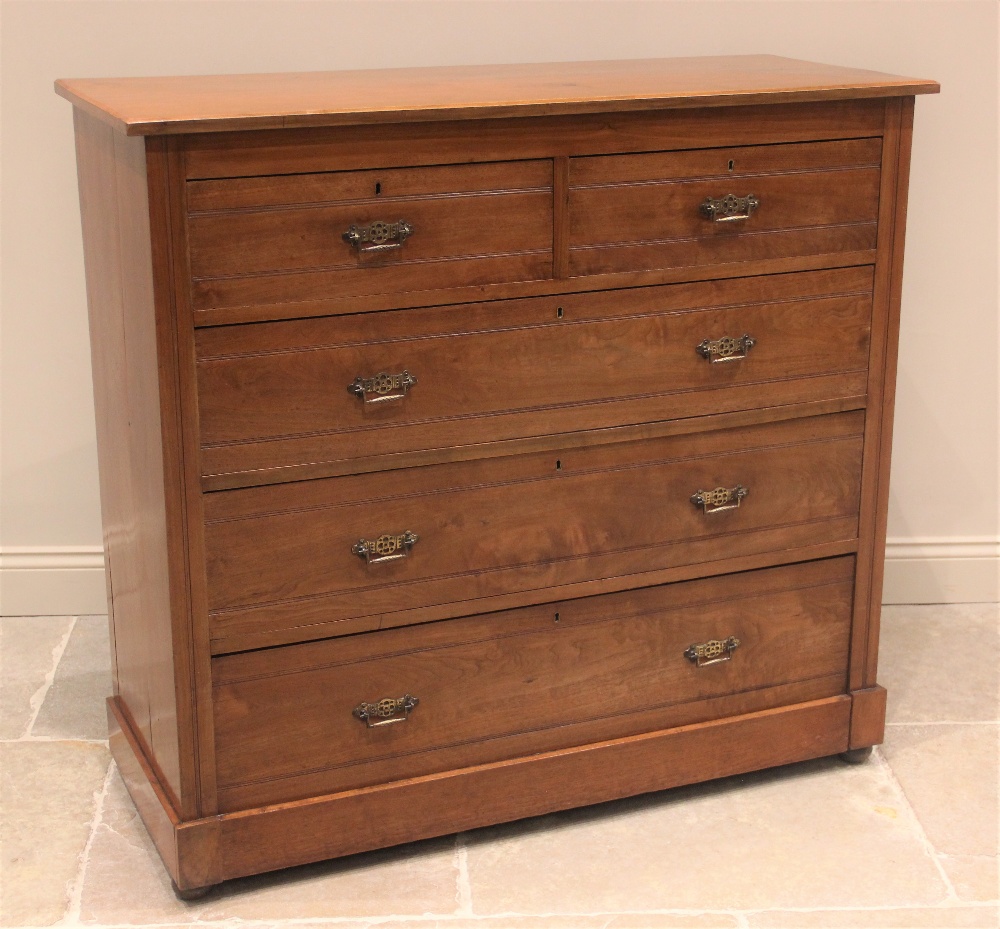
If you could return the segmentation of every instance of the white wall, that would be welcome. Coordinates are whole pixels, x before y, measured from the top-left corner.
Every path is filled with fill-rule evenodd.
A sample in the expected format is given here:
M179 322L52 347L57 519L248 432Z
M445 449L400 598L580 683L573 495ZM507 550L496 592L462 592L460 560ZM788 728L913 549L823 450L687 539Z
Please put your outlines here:
M0 608L5 614L103 611L98 490L83 273L70 106L51 92L56 77L270 71L765 52L937 79L944 92L917 100L889 530L886 600L908 602L997 599L998 530L997 137L997 6L994 0L931 2L563 2L559 3L116 2L4 2L2 8L2 398L0 488Z

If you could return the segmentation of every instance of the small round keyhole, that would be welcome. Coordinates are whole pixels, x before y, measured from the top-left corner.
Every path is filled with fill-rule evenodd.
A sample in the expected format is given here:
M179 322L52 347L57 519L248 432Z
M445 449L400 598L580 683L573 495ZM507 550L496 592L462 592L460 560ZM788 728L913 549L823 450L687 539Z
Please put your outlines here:
M382 186L380 182L375 183L375 195L377 196L381 194ZM732 167L732 163L730 163L730 167Z
M557 612L554 615L554 622L559 624L560 620L560 614L561 613Z
M728 163L728 169L730 172L734 170L735 163L734 160L729 160Z

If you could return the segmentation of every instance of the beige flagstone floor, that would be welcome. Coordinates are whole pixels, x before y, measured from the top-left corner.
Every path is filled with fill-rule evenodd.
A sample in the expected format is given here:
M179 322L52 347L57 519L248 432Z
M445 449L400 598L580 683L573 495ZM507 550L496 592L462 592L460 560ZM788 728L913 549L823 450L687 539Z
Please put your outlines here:
M331 925L344 929L614 929L860 927L998 927L998 697L1000 693L1000 611L996 605L888 607L884 612L880 679L890 690L886 744L862 767L825 759L228 883L193 905L177 900L107 753L103 700L110 687L105 617L18 617L0 619L0 760L2 764L0 922L1 926L217 926L222 929Z

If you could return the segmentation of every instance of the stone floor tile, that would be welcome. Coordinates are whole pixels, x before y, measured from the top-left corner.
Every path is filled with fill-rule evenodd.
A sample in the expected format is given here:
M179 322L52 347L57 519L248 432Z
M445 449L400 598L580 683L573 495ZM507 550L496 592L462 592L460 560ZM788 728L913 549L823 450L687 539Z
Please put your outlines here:
M887 727L886 740L881 751L900 784L936 851L952 855L996 855L1000 814L998 794L998 725L985 723L961 725L896 725Z
M524 916L509 915L484 917L452 917L440 919L398 920L374 923L370 921L325 922L311 923L307 929L376 929L439 929L734 929L740 925L737 915L721 913L626 913L622 914L586 914L582 915L556 914Z
M111 759L104 745L81 742L18 742L0 744L0 843L3 879L0 889L0 926L50 926L64 916L69 900L69 893L78 873L82 854L90 833L96 793L101 789Z
M601 925L610 929L673 929L673 927L705 927L705 929L720 929L731 926L740 926L738 918L735 914L712 913L703 913L679 914L666 913L660 914L651 914L629 913L616 915L612 917L602 916L606 921ZM526 921L523 929L529 929ZM571 925L567 925L566 929L572 929Z
M968 902L995 902L1000 900L1000 869L996 856L952 856L940 855L939 860L961 901Z
M300 918L356 918L455 913L457 905L454 839L449 837L223 883L202 900L186 904L175 897L169 879L118 774L114 774L90 852L82 893L81 922L95 924L139 924L242 919L267 921Z
M1000 716L1000 604L950 604L946 605L883 606L881 629L879 680L888 690L887 718L889 722L965 721L996 721Z
M40 617L0 617L0 739L16 739L24 736L35 711L32 699L43 686L54 662L53 652L60 644L73 622L71 617Z
M408 916L426 914L447 914L456 911L457 899L454 838L446 837L395 848L377 851L260 876L232 881L220 888L219 897L205 901L200 912L200 919L259 919Z
M998 913L996 907L950 906L922 908L819 910L806 912L798 911L768 912L750 914L748 919L751 929L998 929Z
M55 673L53 681L33 727L32 734L57 738L102 740L107 738L107 721L105 700L111 693L110 655L108 622L106 616L88 616L78 618Z
M642 911L688 909L698 911L839 905L847 887L856 906L936 904L945 898L946 888L919 835L918 824L900 799L886 769L877 762L850 768L834 758L797 765L469 833L468 864L475 914Z

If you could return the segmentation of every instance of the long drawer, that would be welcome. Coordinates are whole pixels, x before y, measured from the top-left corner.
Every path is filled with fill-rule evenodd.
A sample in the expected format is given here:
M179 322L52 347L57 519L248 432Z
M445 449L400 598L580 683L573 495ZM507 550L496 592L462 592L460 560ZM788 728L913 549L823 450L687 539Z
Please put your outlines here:
M572 158L569 177L570 273L576 275L730 264L757 260L871 251L875 247L882 140L876 138L839 141Z
M220 803L224 811L383 782L842 693L845 689L854 562L852 556L650 588L408 628L224 657L213 662L215 728Z
M476 598L521 592L527 601L545 599L545 588L603 577L631 575L682 565L855 538L859 508L863 415L860 411L723 431L590 448L567 447L559 453L516 456L213 493L205 498L209 620L217 650L225 650L228 637L285 632L295 639L324 636L338 622L437 605L454 615L474 610Z
M865 267L828 271L408 311L380 313L376 330L368 315L201 329L196 336L203 473L251 482L293 469L424 450L864 394L870 332L872 268Z
M552 270L552 164L550 160L523 161L191 181L187 183L188 236L194 310L257 303L295 302L329 296L380 294L549 278Z

